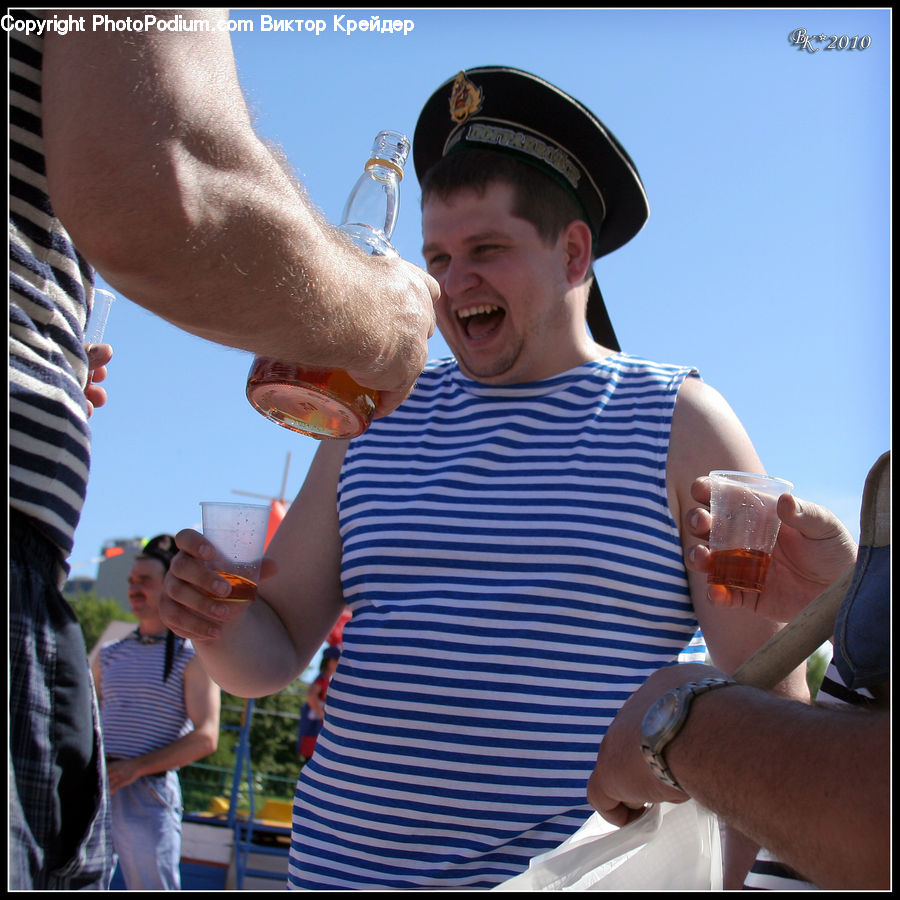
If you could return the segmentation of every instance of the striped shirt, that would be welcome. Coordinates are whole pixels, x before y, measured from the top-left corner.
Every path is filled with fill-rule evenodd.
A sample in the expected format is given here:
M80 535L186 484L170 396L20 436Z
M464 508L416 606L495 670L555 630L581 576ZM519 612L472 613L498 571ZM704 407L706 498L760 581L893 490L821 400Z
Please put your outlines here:
M93 297L93 271L77 251L52 209L48 197L43 150L41 92L42 38L12 29L9 36L10 58L10 163L9 274L10 504L27 516L60 550L60 563L69 555L87 486L90 435L84 391L88 368L83 342L84 323ZM15 20L34 19L30 14L21 11L9 13Z
M338 488L344 594L353 616L344 629L342 658L329 688L325 722L313 758L302 770L295 800L288 887L312 889L486 889L524 870L532 857L559 844L589 818L586 787L603 733L624 701L655 669L679 660L704 660L702 641L683 654L697 631L678 531L668 506L665 475L671 420L678 388L695 371L618 354L538 383L496 387L468 380L451 360L428 366L409 401L349 445Z
M177 639L173 666L167 681L163 681L166 641L162 639L145 644L135 632L125 638L104 645L100 652L100 669L101 719L105 754L109 756L129 758L148 753L167 745L191 731L193 726L185 709L184 669L195 654L191 641Z

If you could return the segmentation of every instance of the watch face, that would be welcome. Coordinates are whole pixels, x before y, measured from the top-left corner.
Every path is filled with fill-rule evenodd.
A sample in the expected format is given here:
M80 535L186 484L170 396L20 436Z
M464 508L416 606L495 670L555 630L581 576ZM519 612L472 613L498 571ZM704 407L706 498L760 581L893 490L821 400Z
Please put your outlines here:
M644 731L649 735L656 735L669 723L678 705L678 698L674 693L670 692L660 697L646 713L644 721Z

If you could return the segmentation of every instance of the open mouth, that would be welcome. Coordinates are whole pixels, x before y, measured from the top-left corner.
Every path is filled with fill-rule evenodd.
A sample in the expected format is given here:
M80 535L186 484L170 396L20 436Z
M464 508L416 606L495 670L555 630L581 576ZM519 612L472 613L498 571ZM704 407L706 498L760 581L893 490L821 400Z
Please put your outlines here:
M486 337L497 329L505 317L505 311L496 305L490 304L485 304L459 310L456 315L467 337L474 339Z

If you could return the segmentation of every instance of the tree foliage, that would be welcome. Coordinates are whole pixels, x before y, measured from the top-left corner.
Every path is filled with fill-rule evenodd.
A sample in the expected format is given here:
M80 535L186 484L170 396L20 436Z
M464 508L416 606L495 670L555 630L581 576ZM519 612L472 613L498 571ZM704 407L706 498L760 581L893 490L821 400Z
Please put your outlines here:
M115 620L122 621L137 622L136 618L132 613L124 611L116 600L109 598L99 598L94 591L77 593L66 598L75 614L83 633L86 647L89 653L100 638L110 622Z
M297 749L298 720L308 686L300 680L277 693L253 700L249 736L250 754L254 771L264 772L272 776L296 778L300 765ZM217 751L203 761L213 764L233 765L240 727L247 710L247 701L223 692L221 720L223 731Z
M182 785L187 779L200 778L209 784L205 800L197 805L203 809L211 796L229 797L238 756L238 747L242 724L249 713L250 717L248 740L254 792L259 806L263 797L291 798L302 764L297 752L298 723L308 684L299 680L278 693L250 701L223 692L219 743L216 751L199 762L182 770ZM239 805L246 805L246 759L240 770Z

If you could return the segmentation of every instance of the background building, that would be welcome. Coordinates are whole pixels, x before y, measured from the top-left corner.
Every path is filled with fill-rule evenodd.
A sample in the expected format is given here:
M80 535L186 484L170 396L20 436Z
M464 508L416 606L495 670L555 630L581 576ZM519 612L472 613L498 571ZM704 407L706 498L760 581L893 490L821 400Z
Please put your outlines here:
M104 543L99 558L96 579L81 575L68 580L63 593L70 596L82 593L94 593L98 599L114 599L123 611L130 612L127 581L131 566L146 542L147 538L112 539Z

